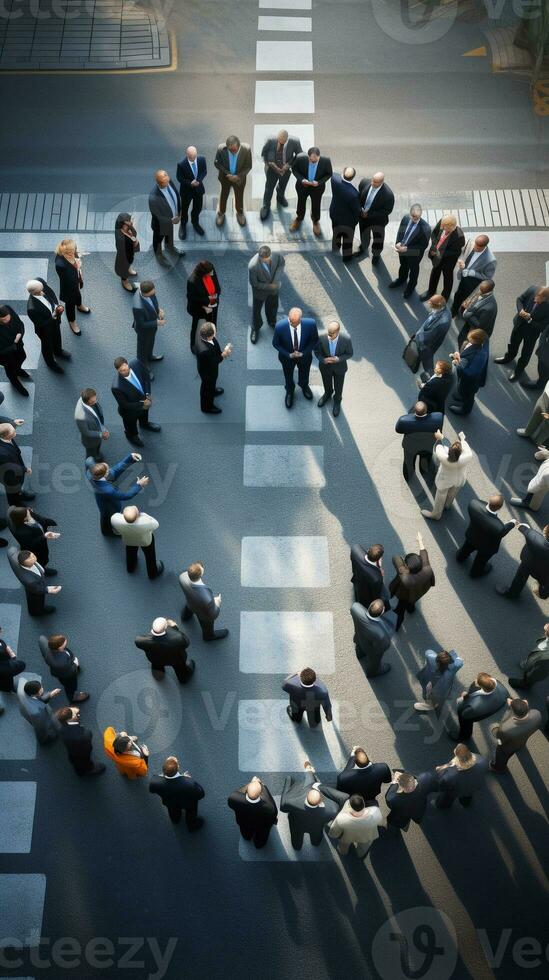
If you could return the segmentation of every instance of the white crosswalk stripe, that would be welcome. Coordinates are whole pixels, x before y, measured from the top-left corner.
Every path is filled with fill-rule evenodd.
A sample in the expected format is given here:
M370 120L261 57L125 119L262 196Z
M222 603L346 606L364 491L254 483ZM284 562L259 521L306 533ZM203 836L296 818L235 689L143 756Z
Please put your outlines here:
M331 612L288 611L242 611L240 619L240 670L245 673L289 674L300 670L313 657L316 670L325 675L335 673L335 657L333 627L333 617Z
M310 759L318 772L336 772L344 766L346 759L346 752L338 736L339 722L339 705L333 702L333 723L323 722L312 730L304 719L300 726L290 721L286 711L288 699L240 700L238 710L239 736L239 767L242 772L259 773L266 772L303 773L304 759Z
M46 876L41 874L0 874L0 908L2 908L2 929L0 937L0 949L14 945L14 940L24 948L31 948L39 945L41 935L46 885Z
M325 486L324 465L324 449L320 446L277 445L246 445L244 451L244 485L259 487L321 487Z
M324 536L306 535L294 535L290 536L248 536L242 538L241 565L241 585L250 588L321 588L330 586L329 556L327 540Z
M0 781L0 810L2 817L0 824L0 853L29 853L31 849L32 835L36 798L37 782L25 781Z

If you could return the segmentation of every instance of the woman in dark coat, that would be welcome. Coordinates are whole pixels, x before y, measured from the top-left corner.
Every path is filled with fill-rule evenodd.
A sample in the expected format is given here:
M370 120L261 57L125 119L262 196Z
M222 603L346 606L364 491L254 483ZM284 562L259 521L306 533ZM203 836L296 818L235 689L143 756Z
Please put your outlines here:
M136 230L132 222L132 216L128 213L120 213L116 219L115 228L115 244L116 248L115 273L120 277L122 286L126 291L135 292L137 287L129 281L129 276L134 276L138 274L132 266L135 253L139 246Z
M191 351L194 353L196 331L200 320L211 322L217 325L217 319L219 304L219 298L221 290L218 278L212 263L208 261L201 261L196 265L187 282L187 311L192 317L190 343Z
M4 368L7 378L15 389L24 396L28 397L29 393L21 383L20 378L30 379L30 375L21 367L26 358L26 354L23 339L25 331L24 323L11 307L3 304L0 308L0 363Z
M58 275L60 284L59 297L65 305L65 310L71 331L78 336L81 332L76 321L76 307L81 312L87 314L91 312L90 308L83 305L81 290L83 286L82 265L75 242L70 239L63 239L56 248L55 267Z
M9 506L7 514L9 530L17 541L21 549L30 551L35 554L39 564L45 568L45 575L56 575L55 569L47 567L49 559L48 539L57 539L60 534L49 530L48 528L58 526L54 520L40 516L28 508L23 507Z
M431 234L431 240L428 254L432 264L432 269L427 290L419 297L423 302L437 293L437 288L441 273L443 277L443 288L441 293L448 302L452 291L454 270L459 257L465 245L465 236L454 215L445 215L437 222Z
M26 666L25 662L17 658L16 654L6 642L0 638L0 691L10 693L15 691L13 678L25 670Z
M453 363L456 368L457 380L455 403L450 406L450 410L456 414L463 415L468 415L473 407L476 393L486 382L489 353L489 337L483 330L476 328L469 332L460 352L456 352L451 355Z

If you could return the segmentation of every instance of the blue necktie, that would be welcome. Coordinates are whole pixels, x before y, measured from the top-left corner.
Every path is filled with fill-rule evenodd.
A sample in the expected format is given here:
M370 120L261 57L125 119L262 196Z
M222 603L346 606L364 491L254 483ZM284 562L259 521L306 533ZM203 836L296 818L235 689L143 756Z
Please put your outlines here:
M145 393L141 384L139 380L133 371L134 370L130 370L130 374L128 379L133 386L144 395Z
M173 190L169 184L165 188L169 195L170 199L172 203L172 209L174 213L177 213L177 199L175 194Z
M191 163L191 168L195 179L197 179L197 162L195 161Z
M415 229L416 226L412 221L409 225L407 230L402 241L402 245L406 245L411 235Z

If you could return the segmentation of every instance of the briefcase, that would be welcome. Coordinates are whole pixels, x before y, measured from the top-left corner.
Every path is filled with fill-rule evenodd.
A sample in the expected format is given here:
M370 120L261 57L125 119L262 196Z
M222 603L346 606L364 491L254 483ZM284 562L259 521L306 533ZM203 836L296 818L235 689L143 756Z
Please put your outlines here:
M413 336L411 337L406 346L402 355L407 365L414 374L417 372L420 364L420 358L417 344Z

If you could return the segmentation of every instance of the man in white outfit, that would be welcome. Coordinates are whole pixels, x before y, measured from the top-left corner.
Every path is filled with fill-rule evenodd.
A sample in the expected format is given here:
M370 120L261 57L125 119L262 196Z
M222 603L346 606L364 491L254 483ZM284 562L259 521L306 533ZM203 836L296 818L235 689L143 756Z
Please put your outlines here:
M380 809L374 802L370 802L366 805L363 798L357 794L353 794L344 804L340 811L330 824L328 830L329 836L338 840L338 852L342 855L347 855L351 844L355 845L359 858L365 858L373 842L378 836L378 826L385 826L385 820Z
M449 509L453 502L458 491L466 483L468 466L474 456L468 444L464 432L459 432L459 439L451 444L443 444L443 433L438 429L434 434L435 443L434 454L439 466L435 479L436 493L432 511L422 509L421 512L424 517L437 520L441 518L444 509Z
M146 513L141 512L135 505L125 507L122 513L116 513L112 515L111 520L113 531L122 538L126 549L126 565L128 573L133 573L137 567L138 555L138 550L141 546L145 556L147 572L149 579L153 579L162 574L164 567L163 563L156 560L154 533L159 527L158 521Z
M530 481L527 487L527 491L523 498L513 496L510 500L511 505L535 511L539 510L545 496L549 489L549 449L540 446L534 455L536 459L542 461L540 467L535 475Z

